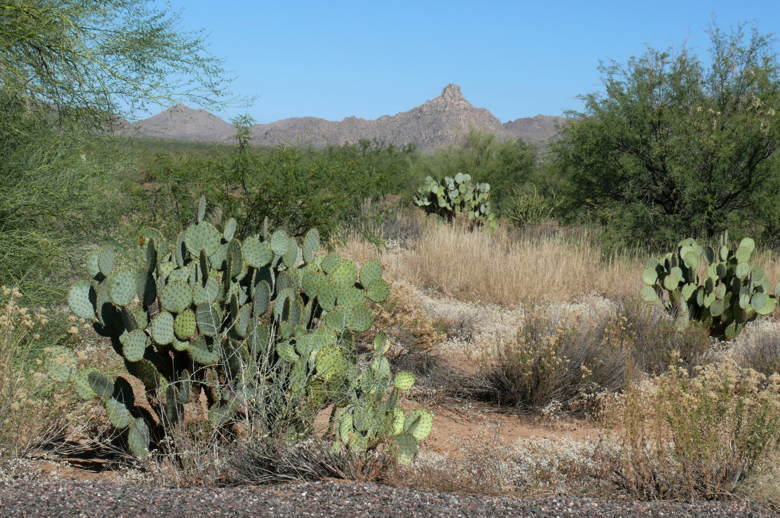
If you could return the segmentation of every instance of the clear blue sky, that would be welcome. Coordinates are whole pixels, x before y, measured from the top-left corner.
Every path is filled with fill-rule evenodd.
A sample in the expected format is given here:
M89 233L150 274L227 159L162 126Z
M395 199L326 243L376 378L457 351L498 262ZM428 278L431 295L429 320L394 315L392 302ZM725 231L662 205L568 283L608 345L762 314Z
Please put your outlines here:
M597 67L600 60L623 60L642 53L648 45L655 48L684 45L705 57L709 46L706 30L713 15L722 29L743 21L754 22L761 33L780 35L780 0L614 1L438 1L356 1L170 0L170 6L181 14L180 29L205 29L212 54L223 59L227 70L236 78L232 90L239 96L254 98L250 105L234 105L216 113L226 119L245 111L261 122L306 115L338 120L351 115L368 118L404 111L438 95L447 82L461 85L464 96L476 106L488 108L502 121L539 114L558 115L568 109L580 109L577 95L598 90L601 85Z

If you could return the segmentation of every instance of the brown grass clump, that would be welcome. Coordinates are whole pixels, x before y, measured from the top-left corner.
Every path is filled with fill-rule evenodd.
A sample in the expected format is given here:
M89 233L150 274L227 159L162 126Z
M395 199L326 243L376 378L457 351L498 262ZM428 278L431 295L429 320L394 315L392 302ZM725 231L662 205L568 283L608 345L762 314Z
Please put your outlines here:
M39 339L44 327L49 324L49 313L40 307L36 312L18 304L22 296L18 289L2 286L0 290L0 456L15 457L21 456L61 434L66 425L65 414L71 400L62 389L52 382L44 372L41 351L33 348L33 344Z
M612 467L613 481L635 497L643 499L712 499L732 496L750 478L757 475L766 467L763 461L777 455L780 429L780 376L766 377L750 369L739 368L731 361L696 368L693 376L684 369L674 368L653 380L631 386L624 396L615 397L606 405L605 422L613 426L622 454Z

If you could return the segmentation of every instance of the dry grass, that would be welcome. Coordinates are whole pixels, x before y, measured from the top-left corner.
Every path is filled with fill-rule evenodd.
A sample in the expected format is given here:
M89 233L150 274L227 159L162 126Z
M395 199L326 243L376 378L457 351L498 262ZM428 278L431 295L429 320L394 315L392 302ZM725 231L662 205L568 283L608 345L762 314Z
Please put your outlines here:
M66 426L65 413L72 398L66 397L63 390L50 380L43 371L43 361L36 357L40 352L33 349L32 344L39 339L43 328L49 323L49 316L45 309L33 311L18 304L22 295L18 290L2 286L0 290L0 457L18 457L62 434Z
M628 254L604 260L600 250L590 242L587 233L568 235L560 234L518 234L500 227L493 232L483 231L470 232L464 227L428 220L421 223L422 230L418 239L410 243L408 249L401 250L390 248L382 251L356 237L346 239L338 252L357 260L380 259L385 265L390 277L404 280L418 287L438 290L461 300L487 302L505 306L554 301L571 301L585 294L599 293L609 297L636 293L641 287L642 259Z

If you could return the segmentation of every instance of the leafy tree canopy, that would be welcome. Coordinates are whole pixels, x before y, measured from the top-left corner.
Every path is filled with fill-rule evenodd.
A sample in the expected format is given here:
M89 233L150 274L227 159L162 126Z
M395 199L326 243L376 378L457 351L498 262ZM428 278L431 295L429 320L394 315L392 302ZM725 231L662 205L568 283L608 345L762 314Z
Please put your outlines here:
M553 148L554 159L567 181L569 205L564 212L572 217L581 217L584 212L609 227L611 237L619 244L653 241L657 243L675 242L685 235L711 236L735 224L750 232L769 230L777 219L780 130L780 83L777 60L770 38L742 25L728 34L712 26L709 58L703 61L684 48L677 52L649 49L643 56L629 59L625 65L614 63L602 66L605 93L585 95L585 112L576 113Z
M184 34L176 31L177 16L155 6L148 0L0 0L0 83L5 93L12 92L31 101L54 107L60 115L77 113L80 118L125 112L131 113L152 103L166 103L175 98L201 103L212 103L223 95L226 83L220 62L207 54L200 33Z

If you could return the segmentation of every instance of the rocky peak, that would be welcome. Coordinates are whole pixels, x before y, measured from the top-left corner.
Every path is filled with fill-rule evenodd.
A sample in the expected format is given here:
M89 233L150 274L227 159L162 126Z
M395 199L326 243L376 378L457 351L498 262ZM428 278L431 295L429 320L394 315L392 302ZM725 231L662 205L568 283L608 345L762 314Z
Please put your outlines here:
M456 102L465 101L465 100L462 94L460 86L453 83L449 83L443 90L440 96L440 98L447 102Z

